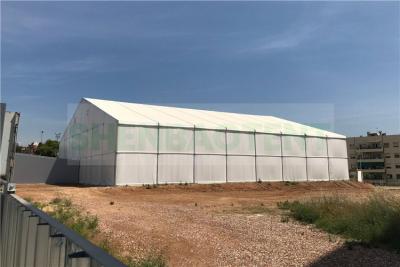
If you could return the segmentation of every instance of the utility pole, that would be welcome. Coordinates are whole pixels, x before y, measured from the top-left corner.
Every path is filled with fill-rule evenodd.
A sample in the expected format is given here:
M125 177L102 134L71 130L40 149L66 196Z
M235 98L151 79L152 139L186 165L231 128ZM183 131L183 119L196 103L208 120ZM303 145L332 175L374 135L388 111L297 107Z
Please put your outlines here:
M55 137L57 142L58 142L61 136L61 133L55 133Z
M42 129L41 134L41 142L43 145L43 137L44 131Z

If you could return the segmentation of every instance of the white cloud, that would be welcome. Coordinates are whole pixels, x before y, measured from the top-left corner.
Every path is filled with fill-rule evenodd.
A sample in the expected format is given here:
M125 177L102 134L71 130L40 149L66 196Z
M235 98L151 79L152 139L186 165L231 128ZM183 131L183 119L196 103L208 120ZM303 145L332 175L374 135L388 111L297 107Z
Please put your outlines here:
M112 71L113 69L109 68L106 60L98 57L89 57L81 59L62 60L55 62L47 62L45 65L43 62L39 63L35 62L16 63L4 69L4 76L8 78L16 78L31 77L32 75L41 74L69 73L74 72L95 72Z
M146 14L134 13L130 16L121 16L117 19L110 17L110 10L101 5L90 7L85 6L78 8L74 5L50 5L43 4L43 9L37 9L30 10L23 6L15 4L13 5L9 4L2 7L2 42L23 47L27 47L38 46L54 42L66 41L85 39L102 40L119 39L121 38L134 40L146 38L151 39L174 38L178 36L185 36L193 34L186 31L178 30L168 27L165 21L178 15L171 12L171 14L157 12L154 17ZM90 18L86 14L91 14ZM22 38L26 42L21 42Z
M282 33L275 35L260 38L254 41L247 43L243 48L239 49L239 53L268 53L274 51L286 50L298 47L310 41L323 36L322 30L327 28L331 24L342 14L347 11L349 13L349 7L345 5L333 5L329 4L323 6L316 10L313 9L313 14L301 17L293 27L282 30Z
M317 25L313 25L309 26L304 26L300 28L292 29L281 34L275 36L264 38L259 39L253 42L246 47L239 50L242 53L262 53L269 52L273 50L280 50L294 48L299 46L312 38L319 28Z

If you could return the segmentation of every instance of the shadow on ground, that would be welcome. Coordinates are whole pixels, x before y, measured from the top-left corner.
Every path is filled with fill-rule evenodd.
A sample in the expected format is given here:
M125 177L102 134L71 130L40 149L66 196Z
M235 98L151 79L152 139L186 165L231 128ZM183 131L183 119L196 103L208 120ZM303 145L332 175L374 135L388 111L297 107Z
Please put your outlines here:
M320 258L307 266L310 267L349 266L356 267L360 266L377 267L389 267L400 266L400 254L393 252L377 248L369 248L364 246L358 245L351 245L345 244L336 250Z

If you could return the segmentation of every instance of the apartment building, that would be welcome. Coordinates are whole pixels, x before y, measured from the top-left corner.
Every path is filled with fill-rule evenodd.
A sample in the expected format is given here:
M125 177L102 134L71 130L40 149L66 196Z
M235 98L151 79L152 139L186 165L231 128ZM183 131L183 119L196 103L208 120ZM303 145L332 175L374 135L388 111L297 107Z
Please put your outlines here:
M387 135L381 132L373 133L368 132L367 136L353 137L347 137L347 144L350 179L357 179L357 174L360 170L364 181L376 184L396 185L400 185L400 135Z

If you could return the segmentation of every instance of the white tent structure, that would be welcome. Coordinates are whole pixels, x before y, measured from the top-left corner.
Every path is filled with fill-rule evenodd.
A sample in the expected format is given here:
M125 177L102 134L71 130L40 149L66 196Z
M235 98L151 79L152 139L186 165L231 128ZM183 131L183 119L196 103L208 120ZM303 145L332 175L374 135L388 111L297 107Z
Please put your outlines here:
M79 181L83 184L98 185L131 185L177 183L209 183L267 181L314 181L349 180L348 171L347 152L345 136L270 116L260 116L139 104L84 98L78 106L61 140L59 157L80 163Z

